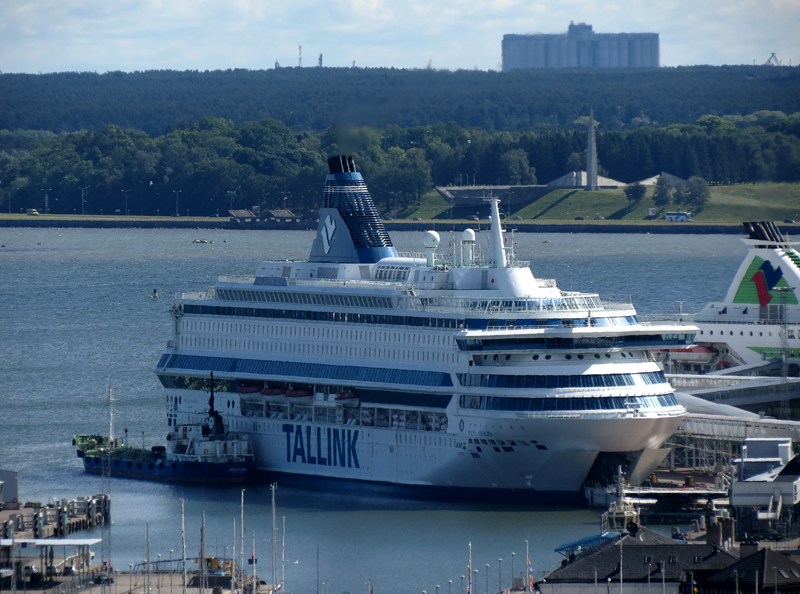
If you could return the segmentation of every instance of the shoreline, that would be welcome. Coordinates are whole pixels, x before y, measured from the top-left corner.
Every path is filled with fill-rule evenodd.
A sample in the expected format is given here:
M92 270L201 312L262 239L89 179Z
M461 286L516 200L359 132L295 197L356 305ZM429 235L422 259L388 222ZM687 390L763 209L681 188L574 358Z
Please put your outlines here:
M176 219L151 217L133 218L120 218L112 216L81 219L55 217L50 214L39 217L26 217L0 218L0 228L86 228L109 229L115 228L132 229L176 229L267 230L317 230L317 220L307 220L296 222L261 221L257 222L240 222L219 218ZM543 223L539 222L505 221L506 230L527 233L613 233L636 234L739 234L743 233L741 223L682 223L657 221L632 224L613 221L561 222ZM488 228L488 221L428 221L384 221L387 231L461 231L470 228L480 231L481 227ZM782 224L790 229L795 226Z

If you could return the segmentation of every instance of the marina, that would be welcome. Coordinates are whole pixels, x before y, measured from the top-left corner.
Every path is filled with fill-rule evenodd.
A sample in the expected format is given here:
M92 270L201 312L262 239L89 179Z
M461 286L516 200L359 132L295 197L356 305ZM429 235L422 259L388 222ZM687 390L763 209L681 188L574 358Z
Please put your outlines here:
M15 434L0 429L0 451L14 458L22 480L20 499L39 499L41 493L75 496L102 492L102 476L86 474L70 443L76 429L95 434L108 433L108 382L114 380L116 427L129 429L129 439L149 447L162 442L166 431L162 389L152 372L153 357L172 329L167 310L175 293L205 290L222 274L252 275L252 264L261 254L281 253L292 259L306 259L312 232L208 232L215 244L190 245L196 231L10 230L4 238L7 249L0 265L4 274L19 279L20 290L0 289L9 306L1 314L8 333L10 374L4 386L9 396L2 428L15 426ZM485 581L485 563L491 563L491 582L497 584L499 557L505 582L510 582L511 554L515 552L517 574L527 539L536 580L559 563L556 546L597 532L599 511L570 506L556 507L411 501L362 488L324 493L280 485L277 506L287 525L287 591L316 590L316 546L320 544L320 580L332 591L356 591L371 577L377 592L432 591L452 578L454 592L466 567L466 542L474 543L474 563ZM558 278L560 287L575 290L588 286L609 301L632 301L640 312L676 312L678 300L686 300L685 309L697 312L713 294L723 294L748 250L737 237L603 236L547 234L548 244L539 235L515 234L517 257L531 261L537 276ZM222 556L230 540L231 518L239 518L240 489L127 480L111 477L110 489L114 504L112 559L123 570L141 561L145 553L145 518L149 518L155 553L164 559L180 548L180 496L186 499L186 528L189 550L198 551L201 512L207 511L207 546ZM245 495L246 523L253 522L259 555L269 557L269 488L248 484ZM414 251L420 234L400 232L391 236L399 251ZM72 403L69 407L52 407L53 393ZM751 418L733 422L747 432ZM703 253L707 268L697 266L696 253ZM49 386L46 390L30 390L31 383ZM392 534L392 548L383 541L384 534ZM116 250L107 251L111 233ZM159 299L150 298L154 287L158 287ZM450 233L442 233L443 243L450 243ZM699 468L691 471L703 483ZM46 446L38 436L48 435Z

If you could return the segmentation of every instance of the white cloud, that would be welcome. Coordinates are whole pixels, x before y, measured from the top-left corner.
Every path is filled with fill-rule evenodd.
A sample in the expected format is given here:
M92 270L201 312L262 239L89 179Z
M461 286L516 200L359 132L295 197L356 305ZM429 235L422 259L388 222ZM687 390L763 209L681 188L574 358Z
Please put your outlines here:
M591 23L597 32L654 31L660 33L662 62L668 65L764 62L773 50L786 62L800 60L795 39L800 25L800 3L796 0L652 0L535 0L352 0L343 4L309 0L139 0L27 0L23 3L0 2L0 70L23 72L82 70L207 69L236 67L269 68L277 58L284 65L297 64L297 46L302 44L307 64L315 64L319 53L324 53L326 66L346 66L354 60L361 66L425 67L431 58L436 68L494 68L501 58L500 45L504 33L565 32L570 21Z

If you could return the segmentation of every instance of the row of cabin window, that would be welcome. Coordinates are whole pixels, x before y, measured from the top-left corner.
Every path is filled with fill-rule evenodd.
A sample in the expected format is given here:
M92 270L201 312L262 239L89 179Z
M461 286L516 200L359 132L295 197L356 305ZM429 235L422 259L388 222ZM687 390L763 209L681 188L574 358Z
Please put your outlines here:
M181 340L181 347L190 348L241 351L252 351L260 353L289 353L299 355L362 358L373 358L406 361L416 361L432 363L455 363L458 355L451 352L443 352L439 350L422 350L418 348L407 349L399 348L381 348L370 346L356 346L303 341L299 342L289 340L283 341L258 341L182 335ZM416 343L420 336L412 335L410 342Z
M633 407L648 408L674 407L678 405L674 395L670 394L645 397L610 397L588 398L514 398L504 397L460 395L459 406L464 409L530 412L555 411L621 410L627 410Z
M386 331L323 327L304 325L296 325L292 326L283 324L223 322L189 319L184 319L182 332L203 332L249 334L287 337L292 339L299 338L328 339L337 341L342 340L348 340L369 342L376 341L384 343L388 341L407 344L425 344L437 346L450 346L450 335L440 334L405 333ZM183 346L200 346L196 344L187 343Z
M442 317L404 316L381 314L283 309L239 307L184 304L184 314L215 315L277 319L287 319L330 322L377 324L456 329L463 328L476 330L510 328L542 328L605 327L634 325L638 323L635 316L547 319L454 318Z
M687 345L693 343L695 334L652 334L648 335L635 335L608 337L546 337L542 336L521 338L456 339L460 351L507 350L529 349L533 348L542 349L555 349L624 348L637 347L643 344L655 346Z
M496 388L583 388L636 386L662 384L666 382L663 371L623 374L545 375L506 375L472 374L463 373L458 375L458 379L462 386L471 387Z
M162 359L165 369L183 369L248 374L266 376L295 377L302 378L310 381L320 379L335 382L362 382L444 387L453 385L450 373L405 369L390 369L289 361L268 361L221 357L212 357L192 355L172 355Z

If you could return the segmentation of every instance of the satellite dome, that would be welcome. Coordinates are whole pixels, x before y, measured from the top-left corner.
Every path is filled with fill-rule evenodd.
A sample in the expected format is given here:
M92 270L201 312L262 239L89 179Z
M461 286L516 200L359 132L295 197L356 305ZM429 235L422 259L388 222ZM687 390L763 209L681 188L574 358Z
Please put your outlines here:
M476 237L475 232L474 230L468 228L463 231L462 236L462 241L475 241Z
M438 233L434 231L426 231L423 236L423 244L425 248L437 248L440 242L440 237Z

